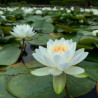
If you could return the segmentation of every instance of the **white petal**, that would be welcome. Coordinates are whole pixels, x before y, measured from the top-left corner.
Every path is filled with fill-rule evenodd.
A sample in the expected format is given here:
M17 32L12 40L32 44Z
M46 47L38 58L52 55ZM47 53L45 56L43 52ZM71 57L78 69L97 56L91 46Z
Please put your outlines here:
M51 68L49 67L43 67L45 68L40 68L33 71L31 71L31 74L38 76L45 76L50 74L48 70Z
M39 51L40 49L41 54L46 55L47 55L47 51L46 48L45 48L41 46L39 46Z
M87 56L88 54L88 52L83 52L85 53L82 53L80 57L78 59L76 63L77 64L84 60Z
M66 39L62 38L61 37L60 42L64 43L66 41L64 40Z
M66 73L72 75L77 75L83 73L85 70L83 68L75 66L71 66L71 67L64 71Z
M83 52L78 55L74 57L73 58L71 62L71 65L75 65L79 63L85 59L87 57L88 53L89 52Z
M51 43L53 46L54 41L50 39L49 39L48 43Z
M63 56L63 58L64 58L66 63L68 63L72 58L73 57L73 53L71 51L73 50L69 51L71 50L66 50L66 51Z
M49 69L50 74L54 75L52 76L57 76L63 73L62 72L62 71L59 70L55 68L50 68L52 69Z
M63 71L69 68L70 67L70 63L63 63L65 64L58 65L57 68L62 71Z
M63 57L64 56L56 55L54 57L54 61L56 64L57 65L63 64L65 61Z
M52 63L54 62L49 58L46 56L44 56L45 62L46 60L46 65L52 67L56 67L55 64L56 63Z
M80 53L84 52L84 48L80 49L79 49L75 52L75 56L79 55Z
M34 53L32 54L35 59L39 62L44 65L46 65L45 61L42 55L37 53Z

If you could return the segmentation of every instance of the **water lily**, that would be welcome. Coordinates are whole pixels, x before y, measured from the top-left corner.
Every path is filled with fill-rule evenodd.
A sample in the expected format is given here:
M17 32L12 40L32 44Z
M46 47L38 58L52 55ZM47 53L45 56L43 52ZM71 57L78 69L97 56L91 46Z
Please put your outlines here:
M23 13L27 14L31 14L33 10L32 8L27 8L22 10L25 12Z
M72 10L68 10L67 8L67 13L70 13L71 11Z
M47 67L40 68L30 72L33 73L31 74L38 76L42 76L51 75L49 74L53 75L53 86L56 93L59 94L62 92L65 86L66 82L66 74L72 75L76 77L82 78L87 76L87 74L85 74L85 70L82 68L75 65L79 63L82 61L87 57L88 53L89 52L84 52L84 49L82 49L76 50L76 42L74 42L71 40L66 40L63 38L59 40L56 39L55 41L49 40L47 43L47 48L45 48L41 46L40 45L38 50L37 48L35 51L36 52L32 54L35 59L42 64L46 66Z
M93 15L94 15L98 16L98 10L96 9L92 9Z
M6 17L7 16L1 16L3 20L4 19L5 21Z
M85 12L91 12L91 10L89 9L85 9Z
M36 12L34 13L38 14L42 14L42 11L40 10L36 10Z
M84 12L84 9L82 8L80 8L80 12Z
M34 30L33 31L33 27L29 27L31 26L27 24L28 25L24 24L22 25L17 25L13 27L13 32L9 32L16 37L16 38L21 39L25 38L28 39L35 35L36 34Z
M13 12L17 9L16 8L12 8L8 7L6 9L8 10L6 11Z
M25 39L27 39L27 40L31 38L36 34L34 30L33 31L33 27L31 27L27 24L28 25L25 24L23 25L17 25L13 28L13 32L10 32L11 34L15 36L18 40L22 40L21 51L20 57L21 56L22 58L24 47L25 49Z
M0 11L0 15L4 14L3 13L3 11Z
M94 30L92 33L92 36L97 36L98 32L98 30Z
M72 8L69 10L74 11L74 7L70 7Z
M79 23L83 23L85 21L83 20L79 20Z

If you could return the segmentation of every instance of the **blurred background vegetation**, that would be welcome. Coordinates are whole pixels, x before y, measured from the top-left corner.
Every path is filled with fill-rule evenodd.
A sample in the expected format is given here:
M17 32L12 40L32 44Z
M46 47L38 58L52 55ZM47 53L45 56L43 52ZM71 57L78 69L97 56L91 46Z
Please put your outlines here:
M49 5L55 5L68 6L66 5L71 6L86 6L87 7L92 5L93 6L98 6L98 0L0 0L0 4L3 5L28 5L26 4L35 5L33 4L40 5L46 5L44 4Z

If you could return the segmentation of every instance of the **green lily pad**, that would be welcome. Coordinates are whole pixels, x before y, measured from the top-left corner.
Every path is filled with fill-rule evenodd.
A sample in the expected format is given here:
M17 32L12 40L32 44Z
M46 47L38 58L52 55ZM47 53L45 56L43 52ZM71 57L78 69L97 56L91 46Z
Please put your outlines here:
M12 78L8 81L7 86L7 90L13 95L19 98L50 98L51 95L51 98L63 98L64 94L65 93L63 93L59 95L55 94L54 89L53 91L53 86L52 81L52 79L53 81L52 76L40 77L34 76L30 74L21 74L23 75L19 75Z
M41 77L35 76L28 74L21 74L23 75L19 75L12 78L8 81L7 86L7 90L13 95L20 98L33 98L31 97L38 98L50 98L51 95L51 98L63 98L64 96L65 91L63 91L60 95L56 95L53 89L53 80L52 76L47 76ZM96 82L91 79L87 78L82 78L82 79L71 76L67 76L67 82L71 95L75 97L83 95L87 93L93 89L96 83Z
M19 63L20 64L16 64L12 66L9 68L8 68L3 72L1 74L11 75L15 75L24 73L28 73L29 71L28 70L23 64Z
M88 36L83 36L80 40L79 44L89 44L98 43L98 37Z
M68 40L72 39L73 41L78 43L83 35L81 34L76 34L71 33L67 34L63 36L65 39L70 39Z
M47 35L49 34L39 34L37 33L33 38L31 41L29 41L30 44L37 45L46 45L48 40L50 39L54 40L56 38L49 36Z
M11 65L16 62L20 55L20 49L15 46L11 45L9 45L7 46L0 51L0 65Z
M40 21L37 21L34 23L33 24L34 29L36 30L40 30L44 33L52 33L54 31L54 27L50 22L46 22L42 20L38 20Z
M70 27L64 25L56 24L56 26L63 29L64 30L66 30L64 31L68 33L71 32L77 32L77 30Z
M42 16L34 15L27 15L26 17L25 15L25 19L26 21L30 21L34 22L38 20L43 20L43 17Z
M6 80L5 75L0 75L0 98L16 98L14 97L10 94L7 92L6 85Z
M91 91L91 89L93 89L96 83L96 82L88 78L77 78L72 76L68 76L67 78L67 82L69 90L72 96L77 97L85 94Z
M45 66L35 60L32 61L32 62L24 64L28 67L27 68L33 69L31 68L37 68ZM33 57L33 56L32 55L32 57Z
M98 63L96 63L88 61L84 61L79 64L79 65L84 68L86 72L88 75L88 77L96 81L98 81Z
M77 49L84 48L88 50L92 50L94 47L95 46L89 45L84 45L78 44L77 47Z

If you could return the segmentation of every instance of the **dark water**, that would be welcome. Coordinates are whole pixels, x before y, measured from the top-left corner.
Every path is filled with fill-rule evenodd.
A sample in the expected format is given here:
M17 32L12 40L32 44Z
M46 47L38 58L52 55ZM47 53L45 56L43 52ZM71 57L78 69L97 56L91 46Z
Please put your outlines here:
M92 91L82 96L78 97L75 98L98 98L98 96L96 90L96 86Z
M77 97L73 97L76 98L98 98L98 96L96 90L96 86L92 91L84 95ZM68 97L63 97L66 98Z
M24 63L28 63L34 60L33 56L32 55L32 51L36 50L34 49L38 47L34 46L29 45L31 44L26 43L26 49L25 47L26 56L23 56L23 59ZM98 96L96 90L96 86L93 90L86 94L82 96L76 97L74 98L98 98ZM66 98L68 97L63 97Z

